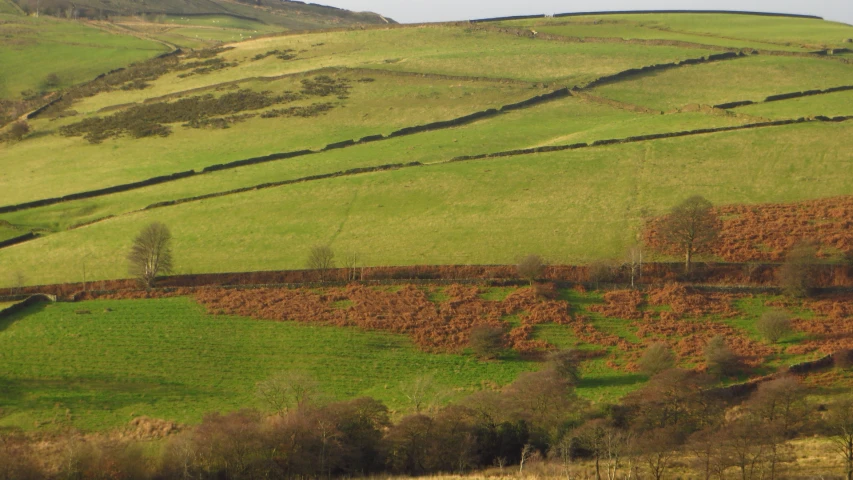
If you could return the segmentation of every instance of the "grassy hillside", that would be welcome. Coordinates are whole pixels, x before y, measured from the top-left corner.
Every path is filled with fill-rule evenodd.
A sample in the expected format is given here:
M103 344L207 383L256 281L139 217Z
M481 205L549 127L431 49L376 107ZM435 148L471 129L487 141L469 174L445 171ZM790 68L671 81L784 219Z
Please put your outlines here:
M748 100L760 102L771 95L849 85L853 68L847 59L803 53L838 37L853 36L853 28L816 20L729 15L667 15L556 18L509 23L510 27L553 28L550 36L536 37L496 24L462 24L294 34L253 39L205 54L185 54L155 74L82 95L29 122L33 131L20 142L0 144L4 205L91 190L262 155L308 149L308 155L191 176L173 182L0 215L20 229L48 229L55 234L0 251L5 278L23 270L32 284L79 278L77 260L86 255L94 278L124 277L123 251L132 235L148 221L165 221L174 231L179 272L207 272L300 267L310 246L329 243L337 251L359 251L367 264L506 263L527 252L539 252L560 263L618 257L635 238L644 215L660 213L687 195L702 194L719 204L791 201L851 193L844 166L852 159L844 141L852 124L816 122L454 163L454 157L698 129L736 126L787 118L853 115L846 91L722 110L709 105ZM324 145L451 119L528 99L564 87L574 87L570 95L465 123L322 152ZM143 211L150 204L367 167L414 162L425 164L396 170L338 176ZM184 115L182 105L212 105L238 95L260 101ZM322 94L309 86L325 75L337 90ZM136 138L134 119L163 134ZM719 56L722 46L747 48L740 57ZM252 28L241 21L227 20L226 28ZM710 31L692 17L720 26ZM89 227L67 230L71 226L100 220ZM125 125L110 134L104 125ZM181 21L202 28L201 19ZM598 37L600 41L579 41L577 37Z
M167 52L169 47L154 41L110 33L93 26L70 20L63 20L44 16L37 18L5 14L0 11L0 21L4 35L0 40L0 64L4 65L0 73L0 99L18 99L24 90L38 91L69 87L74 84L89 80L102 73ZM59 81L55 84L45 84L49 74L56 74Z
M325 395L340 399L368 395L387 402L393 409L408 410L400 384L431 372L438 387L450 400L482 388L483 383L508 384L519 372L536 367L536 363L519 361L481 362L469 355L430 354L417 351L404 336L345 329L207 315L201 307L186 298L153 300L117 301L105 300L35 307L0 322L1 359L0 382L4 392L0 425L50 429L68 425L88 430L118 427L141 415L198 423L205 412L235 410L249 405L268 409L255 395L255 384L283 371L302 370L316 377Z

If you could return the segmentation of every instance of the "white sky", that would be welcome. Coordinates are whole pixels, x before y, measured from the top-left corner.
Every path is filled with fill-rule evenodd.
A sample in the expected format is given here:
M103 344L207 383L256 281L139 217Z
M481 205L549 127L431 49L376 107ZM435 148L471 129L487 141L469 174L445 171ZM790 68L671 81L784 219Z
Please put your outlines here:
M503 0L307 0L355 11L371 11L384 15L402 23L450 21L500 16L618 10L651 10L662 9L685 10L732 10L808 14L853 25L853 0L689 0L645 0L641 1L619 0L599 0L592 2L549 0L525 0L521 1Z

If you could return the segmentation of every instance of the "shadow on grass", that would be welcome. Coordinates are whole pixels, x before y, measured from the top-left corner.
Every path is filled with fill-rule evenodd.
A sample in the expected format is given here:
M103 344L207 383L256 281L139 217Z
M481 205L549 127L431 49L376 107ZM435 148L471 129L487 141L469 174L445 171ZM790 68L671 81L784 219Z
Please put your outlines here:
M38 303L24 308L16 312L10 314L6 316L0 317L0 332L4 331L17 321L23 319L23 318L33 314L39 313L45 309L47 303Z
M623 387L635 386L646 382L649 378L641 374L628 373L630 374L606 376L583 377L578 384L578 388L586 388L593 389L600 388Z

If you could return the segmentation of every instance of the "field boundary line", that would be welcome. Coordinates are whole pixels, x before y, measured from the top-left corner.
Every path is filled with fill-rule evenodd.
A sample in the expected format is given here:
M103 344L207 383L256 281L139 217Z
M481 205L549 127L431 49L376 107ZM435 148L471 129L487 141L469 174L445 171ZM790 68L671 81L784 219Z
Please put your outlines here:
M822 90L811 90L772 95L765 97L765 99L760 101L754 101L748 100L731 102L715 105L712 107L725 110L737 108L744 106L760 104L786 100L800 98L810 96L822 95L840 92L853 90L853 85L833 87Z

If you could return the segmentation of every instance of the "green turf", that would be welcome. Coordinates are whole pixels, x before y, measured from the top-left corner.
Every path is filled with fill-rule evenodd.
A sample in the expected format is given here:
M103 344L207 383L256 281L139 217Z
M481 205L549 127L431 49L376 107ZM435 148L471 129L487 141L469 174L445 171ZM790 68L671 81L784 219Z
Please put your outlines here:
M38 18L6 15L0 14L3 32L7 35L0 39L0 80L0 98L18 98L23 90L37 89L50 73L57 74L63 87L91 79L97 75L133 62L146 59L165 52L167 48L159 43L126 35L116 35L82 23L43 16Z
M421 353L405 337L346 328L324 327L207 315L202 308L187 298L152 300L114 301L94 301L33 307L0 322L0 384L2 388L0 425L52 429L69 425L88 430L122 426L138 415L187 422L198 422L206 411L230 411L249 406L264 407L254 396L255 384L283 370L302 369L316 377L327 396L341 399L367 395L385 401L393 410L407 408L399 386L401 382L431 371L449 401L480 389L483 382L508 383L520 372L534 368L539 364L514 360L482 362L470 356Z
M587 19L595 18L605 21L621 21L638 22L648 26L654 26L675 32L721 38L774 43L778 47L799 47L812 50L835 46L843 46L844 39L853 37L853 26L840 23L811 19L745 15L719 14L645 14L637 15L626 14L624 15L612 15L575 17Z
M0 0L0 14L9 15L22 15L22 11L10 0Z
M608 138L622 138L634 135L745 123L745 119L689 113L670 115L652 115L629 112L574 98L567 98L465 126L393 139L324 153L301 159L280 161L211 174L109 196L71 202L0 216L11 223L29 227L59 230L81 223L142 208L153 203L265 183L364 166L415 161L426 163L443 162L458 156L473 153L484 153L543 145L593 141Z
M831 60L791 57L778 57L757 55L729 61L698 65L644 75L630 81L607 85L594 89L599 95L625 102L663 110L675 109L689 104L713 105L743 100L762 101L769 95L848 85L853 77L853 66Z
M666 30L660 22L650 21L644 21L640 18L634 19L615 19L611 18L582 16L583 17L524 20L509 21L499 23L511 26L529 28L540 32L569 37L590 38L610 38L628 40L659 40L685 42L695 44L731 48L751 48L769 50L780 50L803 51L803 48L791 46L782 46L755 40L725 38L708 35L699 35L692 33Z
M822 95L818 95L760 104L737 108L736 112L770 118L795 118L821 115L826 116L853 116L853 90Z
M92 112L91 101L80 102L78 116L53 121L46 119L32 122L34 137L15 144L0 144L0 167L9 175L0 179L0 186L4 191L3 203L12 203L100 188L190 169L284 151L321 148L330 143L377 134L388 134L397 129L439 120L446 120L525 99L547 91L522 85L481 82L461 82L385 75L380 72L365 74L344 72L342 76L351 80L353 87L348 100L340 101L334 97L315 97L292 105L326 102L340 103L344 105L323 115L309 118L253 118L224 130L194 129L174 124L172 136L135 139L128 137L106 140L102 145L92 145L80 137L61 137L56 132L58 127L80 121ZM301 78L288 78L272 82L250 82L240 86L261 91L298 90ZM110 94L117 103L125 103L127 96L121 91ZM374 78L375 82L359 83L361 78Z
M521 254L539 253L558 263L576 263L598 258L621 258L624 248L631 243L645 215L662 213L689 194L702 194L716 204L793 201L849 193L849 178L839 174L839 166L851 162L848 149L834 141L850 134L853 125L816 123L680 138L562 152L429 166L307 183L240 194L125 216L0 250L0 266L26 272L31 283L50 283L80 279L79 259L88 256L91 278L113 278L126 276L122 259L131 239L142 226L154 220L166 223L174 233L176 266L179 272L208 272L302 267L311 245L330 243L334 249L361 253L364 264L509 264ZM732 162L730 158L752 158L750 163Z

